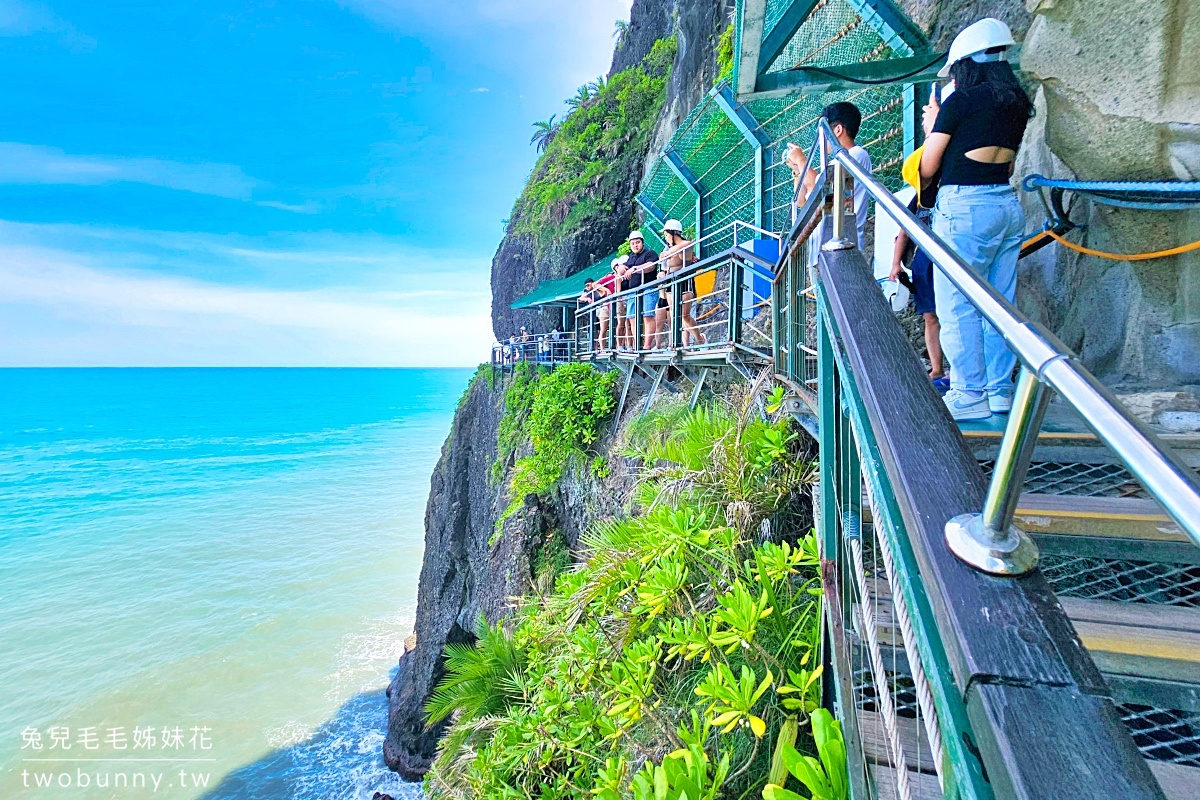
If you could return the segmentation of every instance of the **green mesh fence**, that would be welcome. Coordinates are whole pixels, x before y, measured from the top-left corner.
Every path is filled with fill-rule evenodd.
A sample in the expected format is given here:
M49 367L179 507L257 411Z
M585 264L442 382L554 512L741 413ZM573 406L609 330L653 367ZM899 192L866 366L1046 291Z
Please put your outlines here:
M857 142L871 153L876 175L890 188L900 188L900 168L904 153L903 90L901 86L866 86L855 90L752 100L746 107L757 123L757 132L765 140L762 188L763 226L780 233L790 227L794 177L780 159L789 141L807 149L814 143L816 122L825 105L845 99L856 104L864 114ZM707 235L735 220L755 223L756 194L754 148L710 94L683 122L672 139L672 146L695 177L702 202L701 232ZM833 66L898 57L875 29L868 25L846 0L820 0L768 71L781 71L800 65ZM642 196L664 214L694 229L695 196L663 159L659 161L644 182ZM790 4L790 0L768 0L764 32L769 32ZM704 254L719 252L732 244L732 232L705 241ZM735 41L739 53L741 41L741 9L739 3Z

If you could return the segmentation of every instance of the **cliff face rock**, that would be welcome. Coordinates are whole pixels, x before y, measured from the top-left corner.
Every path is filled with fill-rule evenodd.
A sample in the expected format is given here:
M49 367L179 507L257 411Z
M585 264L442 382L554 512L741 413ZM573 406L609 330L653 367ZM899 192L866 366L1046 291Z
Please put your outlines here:
M481 617L494 624L510 613L511 598L526 595L535 589L537 555L560 542L573 549L590 520L613 515L626 501L631 483L623 458L611 457L609 477L599 482L587 469L567 474L557 491L544 500L530 494L523 508L509 518L498 533L494 525L509 501L504 489L508 476L492 484L488 478L497 453L497 430L504 411L504 385L489 388L486 380L475 380L455 415L451 436L447 439L433 474L425 518L426 536L415 624L415 646L401 657L398 673L388 688L389 720L384 749L385 763L408 780L419 780L428 768L446 724L425 727L423 708L427 699L443 674L443 650L447 644L474 642L477 623Z
M1200 180L1200 61L1194 56L1200 43L1200 19L1191 0L1150 0L1132 5L1111 0L1029 0L1034 19L1025 41L1021 67L1038 82L1037 103L1039 116L1018 165L1018 173L1037 172L1054 177L1087 180ZM1082 257L1058 247L1042 250L1022 271L1023 297L1103 381L1132 388L1171 388L1200 382L1200 253L1136 262ZM1151 252L1200 239L1200 211L1151 212L1092 204L1082 197L1072 209L1072 219L1087 226L1086 233L1072 235L1093 249L1119 253ZM1028 213L1043 216L1036 198L1026 195Z
M515 212L493 261L491 275L493 332L498 340L516 334L522 324L533 330L550 330L562 326L561 311L511 310L510 304L534 289L540 281L563 278L615 251L628 234L637 212L635 199L649 155L658 153L688 111L711 86L715 75L715 44L731 13L732 0L634 0L629 27L615 49L609 76L642 62L659 39L677 35L677 51L663 109L655 124L653 137L606 175L606 182L589 193L588 199L607 210L589 218L587 223L558 237L551 247L540 247L534 237L518 232L520 221Z
M1194 0L1149 0L1135 4L1107 0L901 0L901 8L927 32L936 48L946 49L960 28L985 15L1004 19L1023 43L1021 70L1034 93L1037 112L1018 157L1016 175L1039 173L1052 178L1090 180L1200 180L1200 60L1194 56L1200 44L1200 20ZM1022 309L1054 331L1106 383L1131 390L1169 388L1200 382L1200 253L1136 262L1082 256L1054 245L1021 262L1018 301ZM1070 236L1094 249L1118 253L1150 252L1200 239L1200 211L1152 212L1097 205L1080 196L1071 208L1072 220L1087 230ZM1035 194L1020 192L1032 229L1046 216Z
M456 414L451 435L443 446L441 457L433 472L425 519L425 554L420 577L415 627L416 647L402 656L398 673L388 689L389 725L383 753L388 766L410 781L420 779L432 758L443 726L425 729L423 705L442 671L442 649L449 643L471 641L480 612L494 620L503 606L504 588L489 579L481 585L480 576L490 577L494 554L488 552L487 544L499 501L497 488L488 484L489 469L496 455L496 432L503 410L501 393L489 390L485 381L475 380Z

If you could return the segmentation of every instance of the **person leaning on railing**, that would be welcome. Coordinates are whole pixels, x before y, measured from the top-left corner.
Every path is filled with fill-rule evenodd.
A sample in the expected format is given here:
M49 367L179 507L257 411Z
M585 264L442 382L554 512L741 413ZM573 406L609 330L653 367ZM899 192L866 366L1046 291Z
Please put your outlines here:
M658 278L658 270L659 254L645 245L643 234L640 230L635 230L629 234L630 255L627 262L630 273L628 280L630 289L636 289L644 283L650 283ZM642 295L640 312L643 318L644 334L643 349L650 350L654 346L657 330L656 322L659 293L656 289L647 291ZM627 315L632 323L638 310L639 304L630 299ZM636 336L636 326L632 326L630 332L631 339Z
M580 307L588 306L611 294L609 290L599 283L592 279L587 279L582 293L578 301ZM593 350L603 349L606 339L609 320L609 307L605 304L597 307L596 314L599 330L597 343Z
M680 220L671 219L664 223L664 239L669 248L663 253L664 271L668 275L679 271L696 262L693 241L686 238ZM682 346L705 344L705 339L691 313L693 303L696 298L695 276L689 276L682 282L680 306ZM671 306L673 302L673 292L665 286L660 304L657 326L664 347L669 345L671 315L676 311Z
M618 350L632 349L632 331L627 313L627 302L625 297L618 297L614 302L613 316L616 329L615 336ZM629 270L627 266L629 255L623 255L617 259L613 268L615 279L615 292L623 292L629 289Z
M940 187L933 217L933 231L1011 303L1015 300L1018 260L1026 219L1010 182L1015 156L1034 108L1005 60L1007 49L1016 44L1006 23L987 17L964 29L953 41L947 63L938 76L953 78L954 91L941 105L935 94L924 110L923 126L927 136L920 168L921 180L929 181L941 170ZM1012 375L1017 360L1000 335L939 269L935 271L934 282L942 345L951 365L951 389L944 398L955 420L985 419L993 413L1006 413L1011 409L1014 390Z
M616 293L619 280L617 270L622 261L618 257L611 262L611 271L595 282L595 286L600 293L599 297L607 297ZM605 302L597 311L597 318L599 322L599 349L606 349L608 345L610 323L613 317L613 302Z

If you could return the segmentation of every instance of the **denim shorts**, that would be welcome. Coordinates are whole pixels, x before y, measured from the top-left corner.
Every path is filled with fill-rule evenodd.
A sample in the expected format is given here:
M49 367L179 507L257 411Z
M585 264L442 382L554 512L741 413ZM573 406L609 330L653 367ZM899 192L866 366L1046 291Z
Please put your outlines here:
M659 291L655 290L650 292L645 293L642 298L642 315L648 317L655 316L658 305L659 297Z

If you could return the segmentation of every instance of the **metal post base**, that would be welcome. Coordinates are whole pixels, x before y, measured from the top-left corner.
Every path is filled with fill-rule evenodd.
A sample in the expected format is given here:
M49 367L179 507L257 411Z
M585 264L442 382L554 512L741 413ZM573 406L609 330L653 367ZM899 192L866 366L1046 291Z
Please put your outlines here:
M857 246L855 242L845 238L840 239L831 239L820 246L823 251L836 251L853 249Z
M996 575L1020 575L1030 571L1036 566L1039 556L1038 548L1025 533L1011 525L1003 536L986 527L981 514L963 514L953 518L946 524L945 535L950 550L956 557L979 570Z

